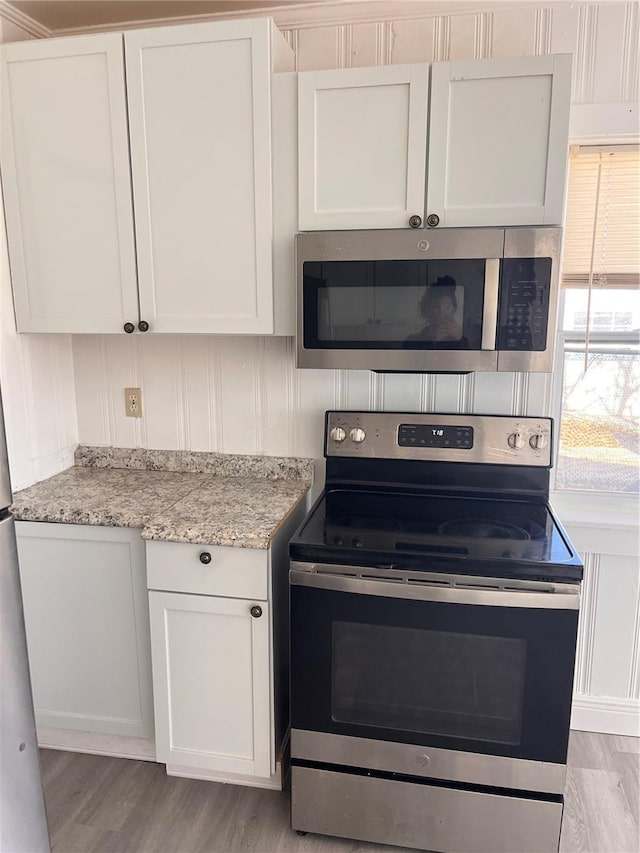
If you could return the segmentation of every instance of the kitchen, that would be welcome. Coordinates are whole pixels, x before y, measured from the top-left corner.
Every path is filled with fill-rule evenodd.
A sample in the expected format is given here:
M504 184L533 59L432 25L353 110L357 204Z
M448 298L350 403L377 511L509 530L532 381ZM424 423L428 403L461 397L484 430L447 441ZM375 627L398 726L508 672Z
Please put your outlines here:
M550 413L551 383L549 374L376 374L366 371L296 370L292 337L164 335L16 335L13 327L10 282L6 266L3 271L2 381L14 491L71 467L76 444L308 458L316 459L316 491L322 480L323 415L326 408L540 415ZM628 4L589 5L555 4L552 16L532 5L525 12L509 8L432 13L427 3L420 17L395 2L391 20L379 13L363 21L365 5L344 4L344 13L333 4L314 10L277 12L276 23L296 52L298 70L521 55L534 52L577 53L572 113L574 138L634 138L623 104L637 100L631 58L637 34L637 10ZM630 735L637 716L637 578L634 565L635 532L618 521L599 530L592 523L602 513L592 499L575 519L563 508L562 495L554 503L586 563L581 625L573 728ZM122 388L142 388L143 418L125 418ZM612 45L627 45L612 56ZM56 35L68 35L68 22Z

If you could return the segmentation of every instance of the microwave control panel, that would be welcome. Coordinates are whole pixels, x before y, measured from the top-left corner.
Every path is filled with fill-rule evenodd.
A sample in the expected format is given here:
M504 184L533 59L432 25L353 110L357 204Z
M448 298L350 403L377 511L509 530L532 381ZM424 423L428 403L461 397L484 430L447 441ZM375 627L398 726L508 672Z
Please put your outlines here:
M542 351L546 350L547 340L550 290L551 286L551 258L537 257L539 258L504 258L502 264L500 293L501 297L498 346L498 350L519 351Z

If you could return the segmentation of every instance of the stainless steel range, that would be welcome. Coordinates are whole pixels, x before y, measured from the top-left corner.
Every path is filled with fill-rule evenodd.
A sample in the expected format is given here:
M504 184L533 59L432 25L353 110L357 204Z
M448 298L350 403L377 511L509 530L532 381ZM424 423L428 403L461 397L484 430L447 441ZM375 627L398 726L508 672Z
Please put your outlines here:
M328 411L325 430L326 488L290 544L292 827L297 830L450 853L543 853L557 851L562 816L582 563L548 504L552 422L546 418Z

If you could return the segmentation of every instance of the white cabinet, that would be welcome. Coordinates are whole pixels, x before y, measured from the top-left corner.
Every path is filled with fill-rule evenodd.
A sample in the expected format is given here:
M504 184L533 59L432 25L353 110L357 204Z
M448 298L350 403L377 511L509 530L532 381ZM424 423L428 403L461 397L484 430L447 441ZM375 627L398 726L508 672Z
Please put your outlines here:
M140 331L186 333L273 333L272 219L270 86L272 70L290 69L292 52L269 18L209 23L7 45L3 50L4 69L2 160L9 249L19 331L119 332L141 321Z
M260 19L143 30L125 33L125 43L141 316L155 332L273 333L270 83L270 19Z
M156 749L158 760L165 763L168 774L277 789L282 788L282 760L288 732L288 541L305 514L305 504L303 500L284 521L268 550L154 541L146 542L152 657Z
M122 42L120 33L2 45L3 68L1 129L2 153L2 177L8 241L18 330L37 332L122 332L124 322L138 320L135 259Z
M269 611L267 603L252 600L159 592L149 592L153 657L154 701L156 720L157 759L167 764L169 771L183 768L268 778L270 774L271 736L269 689Z
M509 59L437 63L432 66L431 101L426 215L437 215L442 226L507 225L535 224L552 225L562 224L568 148L572 56L567 54Z
M32 522L15 522L35 711L41 744L152 758L153 718L149 624L144 547L139 530Z
M401 66L300 73L299 78L299 230L387 228L408 227L412 216L418 216L425 227L560 224L562 220L567 158L572 56L558 55L510 59L438 63L431 65L430 96L427 87L429 65Z
M405 65L299 73L298 87L299 137L299 230L319 230L323 229L405 227L412 215L423 216L427 127L428 65Z

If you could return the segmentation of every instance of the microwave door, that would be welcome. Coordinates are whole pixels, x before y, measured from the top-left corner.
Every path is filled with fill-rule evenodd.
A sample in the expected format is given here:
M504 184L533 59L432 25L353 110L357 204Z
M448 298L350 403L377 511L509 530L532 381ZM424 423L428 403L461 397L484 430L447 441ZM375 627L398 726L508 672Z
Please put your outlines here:
M495 370L497 365L496 340L500 258L437 258L433 259L395 259L304 262L299 305L298 367L367 369L385 372L469 372L479 370Z

